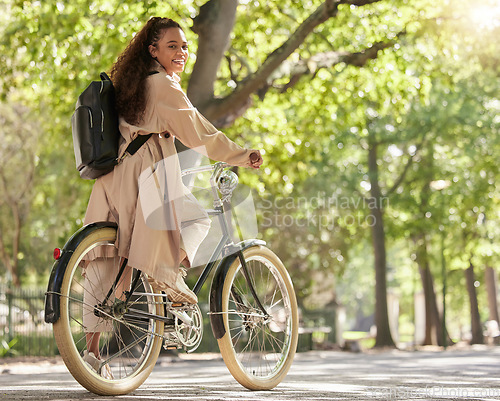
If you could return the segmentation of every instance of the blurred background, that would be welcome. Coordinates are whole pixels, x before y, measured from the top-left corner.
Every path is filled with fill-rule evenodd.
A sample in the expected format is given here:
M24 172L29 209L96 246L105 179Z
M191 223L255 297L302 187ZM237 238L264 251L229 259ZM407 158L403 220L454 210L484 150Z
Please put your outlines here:
M57 354L50 326L43 322L43 296L53 261L51 253L80 228L93 182L81 180L75 168L70 121L78 94L103 71L107 71L133 36L151 16L167 16L181 23L189 40L190 60L181 82L192 102L215 125L240 145L263 150L264 164L258 172L238 170L242 186L250 189L257 214L259 236L281 257L293 280L301 311L300 349L322 348L354 350L388 346L409 349L467 343L498 343L499 198L498 167L500 159L500 6L497 0L282 0L278 1L246 0L102 0L44 1L0 0L0 356ZM214 337L207 332L199 352L216 350ZM207 301L207 292L199 298Z

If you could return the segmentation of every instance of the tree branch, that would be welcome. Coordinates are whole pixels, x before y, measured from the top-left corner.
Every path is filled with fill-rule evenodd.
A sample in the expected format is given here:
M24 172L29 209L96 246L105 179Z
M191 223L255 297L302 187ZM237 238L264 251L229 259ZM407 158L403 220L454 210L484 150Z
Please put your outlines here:
M0 167L0 183L2 184L2 188L3 198L4 198L6 202L10 202L12 198L11 197L10 193L8 190L7 180L2 169ZM2 200L1 196L0 199L0 205L4 203Z
M20 284L18 271L19 259L18 257L20 245L21 231L21 218L19 209L19 205L16 203L12 203L11 207L13 214L14 224L14 228L12 248L12 263L11 268L12 280L15 286L19 287Z
M405 167L400 175L396 180L392 187L387 191L386 196L388 196L394 192L401 184L404 180L409 169L413 162L415 157L419 152L420 148L421 149L425 142L425 133L424 136L421 141L416 147L415 154L411 155L406 164Z
M222 99L213 99L203 107L202 111L207 118L219 125L227 125L234 120L236 115L241 115L251 103L250 97L253 93L257 93L261 88L265 87L270 76L305 40L310 33L317 27L329 19L337 15L339 5L346 4L360 6L377 2L382 0L325 0L307 19L303 21L292 35L279 47L269 54L263 64L253 73L248 75L231 94Z
M0 256L6 268L11 274L13 283L17 288L20 284L18 270L18 264L19 260L18 257L20 245L21 233L21 226L22 224L19 203L23 200L22 196L29 188L21 189L21 196L14 196L7 191L8 186L7 185L5 176L0 169L0 180L4 189L4 197L6 206L11 209L13 221L12 246L12 257L9 257L1 230L0 232ZM31 172L28 179L30 183L33 175Z
M332 51L328 52L315 54L310 59L301 60L293 66L283 63L283 66L277 74L273 74L273 81L284 77L286 70L290 72L291 77L289 82L281 88L281 92L285 92L289 88L294 86L303 75L315 75L320 68L331 68L336 65L342 63L359 67L363 67L369 60L376 59L379 51L394 46L395 41L393 40L387 42L376 42L371 46L359 52L353 53Z
M7 270L13 275L11 262L10 259L7 254L5 243L3 237L2 231L0 229L0 257Z
M352 5L357 6L362 6L378 2L379 0L348 0L344 1L340 1L340 3Z
M276 68L303 43L306 38L316 27L337 14L338 6L342 1L337 0L326 0L313 12L281 46L273 51L266 59L259 69L245 78L235 90L224 99L214 101L202 112L211 120L217 120L227 115L229 106L229 113L236 111L248 102L248 97L266 83L267 79Z

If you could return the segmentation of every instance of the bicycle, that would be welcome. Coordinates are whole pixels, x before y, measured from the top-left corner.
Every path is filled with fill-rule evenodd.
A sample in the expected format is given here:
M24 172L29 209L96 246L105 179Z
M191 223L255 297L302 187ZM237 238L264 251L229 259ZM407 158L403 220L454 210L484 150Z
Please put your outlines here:
M99 222L82 227L68 240L63 249L54 251L55 260L50 276L45 302L45 321L52 324L57 345L68 370L81 385L91 392L102 395L120 395L129 393L139 387L151 374L162 347L169 349L183 349L192 353L199 345L203 335L203 318L200 306L171 302L163 292L154 292L145 274L138 270L133 270L130 287L124 285L127 260L117 256L115 245L118 225L108 222ZM216 268L209 291L210 323L224 361L232 376L242 385L251 390L269 390L279 384L287 374L295 354L298 338L298 308L292 282L282 262L260 239L245 240L236 244L231 240L230 231L231 224L224 207L238 183L238 177L224 162L193 168L182 171L182 176L213 170L210 179L214 205L207 213L218 217L222 230L222 236L192 290L198 295L213 269ZM83 323L84 315L97 319L102 326L99 343L101 364L93 368L82 359L86 348L86 328ZM117 271L112 283L107 283L106 290L100 292L99 299L89 299L88 288L103 288L104 284L98 276L89 274L89 267L98 261ZM112 379L103 378L100 373L106 364L114 375Z

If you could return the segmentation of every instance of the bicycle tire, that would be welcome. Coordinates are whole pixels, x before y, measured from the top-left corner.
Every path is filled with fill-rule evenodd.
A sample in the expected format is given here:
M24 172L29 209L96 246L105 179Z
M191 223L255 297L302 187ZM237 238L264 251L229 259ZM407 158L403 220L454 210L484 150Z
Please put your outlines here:
M266 320L250 291L238 257L231 265L223 283L222 300L222 310L225 335L217 341L224 361L232 376L242 385L251 390L270 390L282 381L290 369L297 347L299 322L297 303L291 280L282 262L271 250L263 246L254 246L242 251L253 284L260 301L270 315Z
M98 324L113 326L100 334L99 346L102 358L109 361L108 365L115 378L105 379L87 364L82 357L86 346L84 321L83 315L95 310L93 303L99 304L99 300L90 303L88 293L99 293L92 286L98 284L102 277L102 267L114 266L118 270L119 259L114 245L117 233L116 228L104 227L92 232L78 245L68 263L61 287L60 318L53 326L55 339L63 360L73 377L87 390L100 395L121 395L129 393L137 388L147 379L156 363L161 348L164 323L150 318L142 318L142 322L136 317L128 317L133 312L129 310L121 316L106 314L97 318ZM134 290L131 300L135 309L144 309L148 312L163 316L164 312L160 297L154 297L150 286L145 275L140 273L140 290ZM134 295L139 292L144 295ZM95 278L94 283L90 282Z

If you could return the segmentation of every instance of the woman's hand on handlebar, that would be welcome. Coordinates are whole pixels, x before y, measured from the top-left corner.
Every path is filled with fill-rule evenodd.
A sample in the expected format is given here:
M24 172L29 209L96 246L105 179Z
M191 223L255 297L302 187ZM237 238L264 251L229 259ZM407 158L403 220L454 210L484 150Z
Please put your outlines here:
M263 162L263 160L259 150L252 150L252 151L249 156L250 162L250 167L255 169L259 169Z

